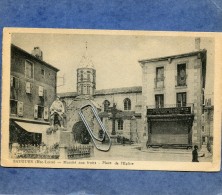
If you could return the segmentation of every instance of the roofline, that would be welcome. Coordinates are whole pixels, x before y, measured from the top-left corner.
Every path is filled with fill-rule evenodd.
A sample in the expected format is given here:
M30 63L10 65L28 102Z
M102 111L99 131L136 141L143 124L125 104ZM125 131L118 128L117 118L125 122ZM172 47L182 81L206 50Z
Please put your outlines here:
M42 63L44 63L44 65L45 65L57 71L57 72L61 70L44 61L38 58L31 54L19 47L13 44L11 44L11 47L13 47L17 49L18 50L19 50L27 55L31 56L33 58L38 61Z
M142 86L134 86L130 87L124 87L116 88L104 89L96 90L94 96L98 96L109 95L117 94L126 93L142 93ZM126 91L122 91L112 92L114 91L120 89L131 89L134 88L141 88L141 91L140 89L138 90ZM102 93L103 90L114 90L112 91L111 92L106 94Z
M78 96L77 92L76 94L72 94L66 95L66 93L56 93L62 98L74 98ZM69 93L71 92L66 92ZM75 93L74 91L73 93Z
M162 57L148 59L138 60L139 63L143 64L149 62L165 61L169 59L176 59L185 57L199 55L197 54L201 53L205 54L207 50L206 49L202 49L204 50L197 51L186 53L174 55Z
M79 68L77 68L76 71L84 69L97 70L95 68L83 67Z
M105 94L106 93L99 93L95 92L94 96L100 96L109 95L118 94L122 94L135 93L142 93L142 89L140 92L140 90L138 91L131 91L123 92L125 91L120 92L122 91L117 92L113 92Z
M111 95L115 94L128 93L142 93L142 86L135 86L131 87L127 87L117 88L104 89L96 90L94 96L93 94L94 98L96 96ZM127 91L128 92L122 91L122 92L120 91L116 92L112 92L105 94L106 93L101 93L101 91L105 90L109 90L113 89L111 90L125 89L130 88L128 89L133 88L135 87L135 88L141 88L141 90ZM64 98L66 97L66 98L69 97L74 97L78 96L77 92L67 92L63 93L59 93L57 94ZM69 93L74 93L72 94ZM74 94L75 93L77 94ZM67 96L66 95L67 93Z

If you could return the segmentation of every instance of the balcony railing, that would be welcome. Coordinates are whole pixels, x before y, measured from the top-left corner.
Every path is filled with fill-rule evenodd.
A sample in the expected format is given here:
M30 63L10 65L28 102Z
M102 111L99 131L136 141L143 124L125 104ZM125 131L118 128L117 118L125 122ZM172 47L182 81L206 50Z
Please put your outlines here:
M184 114L193 114L193 104L170 104L166 105L163 105L163 107L159 108L154 105L150 106L147 106L147 115L161 115Z
M187 79L188 75L186 75L183 77L176 75L178 76L175 76L176 87L177 86L187 86Z
M164 88L164 83L165 77L160 77L162 78L154 78L154 83L155 89L160 89Z

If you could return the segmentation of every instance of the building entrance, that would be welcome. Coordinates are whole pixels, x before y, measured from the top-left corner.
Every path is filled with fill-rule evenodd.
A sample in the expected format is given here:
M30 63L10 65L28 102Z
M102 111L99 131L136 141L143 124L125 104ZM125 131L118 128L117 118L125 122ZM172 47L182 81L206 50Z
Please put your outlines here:
M169 119L161 119L155 120L157 119L153 119L148 121L148 127L149 129L147 146L174 146L187 147L191 147L192 145L192 121L190 120L185 120L179 119L181 120Z

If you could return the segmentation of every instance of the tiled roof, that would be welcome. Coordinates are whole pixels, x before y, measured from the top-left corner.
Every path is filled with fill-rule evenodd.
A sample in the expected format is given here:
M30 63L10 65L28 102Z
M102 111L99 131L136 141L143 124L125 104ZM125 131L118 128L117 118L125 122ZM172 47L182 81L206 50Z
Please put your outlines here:
M95 95L95 96L100 95L114 94L125 93L142 93L142 86L135 86L131 87L127 87L117 88L106 89L96 90Z
M67 92L63 93L59 93L57 94L61 97L72 97L73 98L77 96L77 92Z
M11 44L11 47L14 48L19 51L25 54L26 55L27 55L32 58L41 63L42 63L47 66L53 69L58 72L59 70L59 69L48 63L38 58L31 54L19 47L13 44Z
M115 94L130 93L142 93L142 86L132 86L134 87L130 87L116 88L106 89L96 90L95 93L94 98L95 96ZM73 97L73 98L77 96L77 92L68 92L64 93L59 93L57 94L61 97Z
M204 48L203 50L190 52L188 53L179 54L175 55L168 56L155 58L146 59L142 59L137 62L142 63L151 62L164 61L170 59L176 59L184 57L193 56L200 54L200 53L205 54L206 52L206 51Z

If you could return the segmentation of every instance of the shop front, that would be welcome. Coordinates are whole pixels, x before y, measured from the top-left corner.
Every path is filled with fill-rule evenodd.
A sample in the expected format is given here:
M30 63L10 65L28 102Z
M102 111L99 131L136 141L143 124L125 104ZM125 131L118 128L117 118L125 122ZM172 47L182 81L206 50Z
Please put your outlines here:
M193 114L191 114L189 109L188 108L185 112L184 107L181 113L182 108L178 109L179 108L172 109L174 108L162 108L160 109L148 109L147 113L148 129L148 136L147 147L159 146L160 147L184 147L188 148L192 147L192 132L193 118L194 118Z
M45 139L44 138L46 134L46 130L50 127L48 124L34 123L30 121L26 121L10 120L10 129L9 127L10 135L10 144L17 143L20 145L37 145L41 144Z

